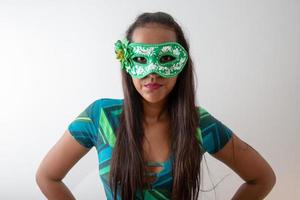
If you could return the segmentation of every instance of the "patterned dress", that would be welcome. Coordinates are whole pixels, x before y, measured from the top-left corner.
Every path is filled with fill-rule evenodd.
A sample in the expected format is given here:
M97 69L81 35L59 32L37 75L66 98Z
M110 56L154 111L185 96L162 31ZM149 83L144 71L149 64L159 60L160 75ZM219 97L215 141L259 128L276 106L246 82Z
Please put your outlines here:
M121 99L110 99L107 98L94 101L69 124L68 129L72 136L83 146L89 148L95 147L97 151L98 157L99 174L108 200L112 200L113 199L111 190L109 186L109 180L110 162L113 150L116 140L116 131L119 124L120 116L122 110L123 100ZM203 107L198 108L201 124L200 122L196 133L195 133L198 140L206 152L213 154L220 150L230 139L232 135L232 131L206 111ZM151 188L146 190L140 191L136 194L136 199L157 200L164 200L171 199L172 183L172 162L173 159L172 154L165 162L147 162L147 166L161 166L162 170L158 172L148 173L148 176L157 176L154 182L150 183ZM118 200L122 200L121 199L118 195Z

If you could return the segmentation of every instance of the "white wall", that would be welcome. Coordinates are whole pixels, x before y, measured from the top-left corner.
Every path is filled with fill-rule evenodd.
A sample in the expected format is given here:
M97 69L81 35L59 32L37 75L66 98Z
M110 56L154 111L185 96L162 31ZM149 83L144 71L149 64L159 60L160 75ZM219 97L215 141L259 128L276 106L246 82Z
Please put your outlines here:
M113 45L116 40L123 37L128 26L140 12L162 10L173 15L182 26L189 40L198 78L198 102L212 114L260 152L273 167L277 175L277 184L266 199L295 199L300 197L300 191L295 189L300 180L299 170L300 158L297 154L297 146L299 142L300 116L299 101L300 83L299 79L300 51L300 2L295 0L275 0L175 1L169 0L135 1L62 1L8 1L0 0L0 7L0 125L1 129L0 152L0 199L44 199L35 182L35 172L41 160L66 129L68 124L93 100L104 97L122 98L119 65L115 58ZM103 189L99 180L96 151L94 149L73 168L65 179L66 183L78 199L104 199ZM226 176L216 189L217 199L229 199L242 181L237 175L220 162L206 154L207 163L214 183ZM214 199L214 192L201 193L202 199ZM204 189L212 188L205 171Z

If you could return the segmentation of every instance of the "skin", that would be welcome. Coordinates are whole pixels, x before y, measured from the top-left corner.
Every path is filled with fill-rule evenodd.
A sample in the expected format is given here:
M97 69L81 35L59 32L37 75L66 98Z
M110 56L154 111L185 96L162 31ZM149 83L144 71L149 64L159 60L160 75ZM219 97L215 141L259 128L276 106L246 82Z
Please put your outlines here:
M176 83L177 77L165 79L153 74L151 74L142 79L132 79L135 87L143 99L143 105L145 117L144 125L145 133L145 140L143 144L145 160L160 162L164 161L169 157L170 141L170 128L169 119L164 108L168 95ZM245 142L233 134L233 136L227 144L220 150L212 156L224 163L239 175L245 181L237 190L232 199L241 199L245 200L250 199L262 199L270 192L276 181L275 175L271 167L258 152ZM90 150L80 145L71 135L68 130L66 131L59 140L51 149L43 159L36 173L36 181L41 190L48 199L64 200L75 199L71 192L62 181L72 167ZM136 29L133 33L132 41L147 43L158 43L170 41L176 41L175 33L171 30L156 24L150 24L144 27ZM163 85L160 90L150 91L143 85L152 81ZM155 172L162 170L162 167L149 167L148 170ZM152 182L154 179L147 179L144 181Z

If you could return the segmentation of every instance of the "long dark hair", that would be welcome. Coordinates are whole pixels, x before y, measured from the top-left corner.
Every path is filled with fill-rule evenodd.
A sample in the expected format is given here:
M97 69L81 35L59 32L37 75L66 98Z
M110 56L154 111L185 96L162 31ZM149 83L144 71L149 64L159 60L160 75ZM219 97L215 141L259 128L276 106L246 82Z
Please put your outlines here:
M167 108L170 120L172 134L171 141L171 152L174 157L172 165L173 182L172 191L172 199L177 200L182 200L197 199L199 193L200 183L200 168L203 152L202 147L196 137L196 130L199 124L199 115L195 105L195 90L193 68L193 64L191 58L189 57L187 64L178 76L177 81L173 89L168 96ZM120 125L117 131L117 138L111 161L110 178L109 183L115 198L119 190L122 200L130 200L134 199L137 191L144 188L145 184L143 180L145 169L143 154L143 139L144 135L143 124L143 110L141 98L136 90L128 73L122 71L122 81L124 97L124 102L120 120ZM126 33L127 40L132 41L132 33L136 28L145 26L150 23L159 24L171 29L175 32L177 40L189 53L189 46L179 25L169 14L162 12L156 12L154 13L144 13L138 16L136 20L128 29Z

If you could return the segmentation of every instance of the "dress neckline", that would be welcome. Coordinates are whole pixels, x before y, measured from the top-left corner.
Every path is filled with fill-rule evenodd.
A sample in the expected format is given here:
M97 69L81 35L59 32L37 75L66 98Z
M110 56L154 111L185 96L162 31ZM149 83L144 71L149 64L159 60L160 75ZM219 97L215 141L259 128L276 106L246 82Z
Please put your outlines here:
M172 157L172 155L169 155L167 159L167 160L161 162L151 161L145 161L146 165L149 166L162 166L166 165L166 163L170 162L170 161Z

